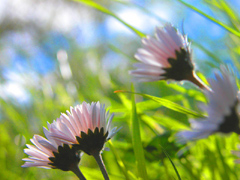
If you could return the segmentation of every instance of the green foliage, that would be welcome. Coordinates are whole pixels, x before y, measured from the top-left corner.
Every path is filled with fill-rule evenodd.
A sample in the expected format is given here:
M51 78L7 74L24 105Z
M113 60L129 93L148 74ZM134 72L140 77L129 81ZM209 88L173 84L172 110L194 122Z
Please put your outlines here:
M179 180L181 180L181 178L178 172L176 167L171 159L169 155L162 146L162 149L164 153L171 163L174 169Z
M131 117L132 135L132 141L134 152L135 155L138 172L139 177L144 180L148 180L148 176L147 175L145 161L142 144L140 132L139 120L138 120L136 108L134 95L132 95L132 113ZM134 88L132 84L132 89L134 92Z
M159 103L159 106L162 105L168 108L181 113L191 115L197 117L204 117L204 115L193 111L185 108L175 103L173 103L173 102L166 99L161 98L153 96L146 94L133 92L123 91L114 91L117 92L123 92L137 94L149 99L150 99Z

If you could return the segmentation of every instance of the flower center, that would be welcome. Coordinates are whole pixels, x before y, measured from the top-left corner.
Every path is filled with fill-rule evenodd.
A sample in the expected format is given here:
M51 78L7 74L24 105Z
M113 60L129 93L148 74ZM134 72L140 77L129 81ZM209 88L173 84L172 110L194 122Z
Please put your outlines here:
M221 132L226 133L232 132L235 132L239 134L240 134L239 122L239 118L237 110L237 106L239 102L237 100L236 102L232 108L231 109L231 113L227 116L224 117L224 119L223 123L219 126L219 130L217 131Z
M80 159L80 155L78 150L77 152L74 148L70 148L69 145L65 144L62 146L64 147L60 146L58 148L58 152L53 152L54 156L55 157L49 157L49 160L53 163L47 163L52 166L53 169L60 169L64 171L68 171L71 170L72 166L73 166L79 163Z
M172 67L166 68L162 68L167 72L162 75L165 76L165 79L173 79L179 81L183 80L187 80L188 78L186 77L191 76L192 76L192 72L194 68L191 60L190 53L183 48L181 48L180 51L175 50L176 58L168 58L168 61L171 66Z
M102 149L104 145L104 144L107 140L108 132L104 134L104 130L103 127L99 130L98 126L97 128L95 128L94 132L89 129L88 130L87 135L86 133L82 131L81 133L81 137L77 136L76 137L79 144L74 144L73 146L77 149L83 151L89 155L92 155L96 153L99 153Z

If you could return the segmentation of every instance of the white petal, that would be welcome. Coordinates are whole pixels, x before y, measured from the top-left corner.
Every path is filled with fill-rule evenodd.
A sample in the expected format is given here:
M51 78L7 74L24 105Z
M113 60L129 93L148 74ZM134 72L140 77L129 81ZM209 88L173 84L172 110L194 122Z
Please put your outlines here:
M200 139L205 138L207 137L213 133L212 131L182 131L178 133L177 134L177 141L180 143L187 143L185 142L190 141Z

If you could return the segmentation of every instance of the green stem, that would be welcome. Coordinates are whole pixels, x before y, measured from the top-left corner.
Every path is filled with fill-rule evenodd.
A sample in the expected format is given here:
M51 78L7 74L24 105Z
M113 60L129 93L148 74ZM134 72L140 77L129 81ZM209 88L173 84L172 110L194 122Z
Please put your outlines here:
M209 87L197 76L195 72L191 72L193 73L187 77L186 80L187 80L198 86L199 88L209 90L207 91L212 91L210 87Z
M105 180L109 180L109 177L107 172L103 161L102 158L101 154L99 152L94 154L93 155L93 156L98 164L99 167L102 173Z
M162 149L164 153L171 163L179 180L181 180L180 174L179 173L176 167L170 157L166 150L161 146Z
M79 179L80 180L86 180L86 179L82 173L77 165L76 166L72 166L71 169L71 170Z

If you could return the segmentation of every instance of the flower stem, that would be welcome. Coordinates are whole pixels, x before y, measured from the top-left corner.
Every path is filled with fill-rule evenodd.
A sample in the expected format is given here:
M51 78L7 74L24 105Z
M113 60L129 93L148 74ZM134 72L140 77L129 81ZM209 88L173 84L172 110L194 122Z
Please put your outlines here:
M98 164L99 167L102 173L105 180L109 180L109 177L104 164L102 158L101 154L100 153L96 153L94 154L93 155L93 156Z
M72 166L71 169L71 170L79 179L80 180L86 180L86 179L82 173L77 165L76 166Z
M200 88L204 90L205 89L209 91L212 91L210 87L209 87L198 77L194 71L193 71L191 75L186 78L188 79L185 79L193 83L199 87Z

